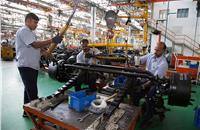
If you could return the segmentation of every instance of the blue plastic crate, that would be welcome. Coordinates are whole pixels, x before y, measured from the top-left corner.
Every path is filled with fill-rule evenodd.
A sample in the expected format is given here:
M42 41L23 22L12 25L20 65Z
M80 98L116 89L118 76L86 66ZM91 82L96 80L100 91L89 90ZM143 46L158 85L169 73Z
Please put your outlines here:
M198 106L195 111L194 122L194 123L197 128L200 128L200 106Z
M69 102L69 107L76 110L76 111L80 112L84 110L85 108L89 107L92 101L96 99L96 94L88 95L86 95L86 93L83 89L82 91L74 92L73 91L70 95L69 93L69 100L68 104Z
M198 64L191 64L190 63L189 68L198 69Z
M114 81L114 86L118 88L120 88L124 86L126 82L127 78L126 76L121 75L117 77L116 77Z

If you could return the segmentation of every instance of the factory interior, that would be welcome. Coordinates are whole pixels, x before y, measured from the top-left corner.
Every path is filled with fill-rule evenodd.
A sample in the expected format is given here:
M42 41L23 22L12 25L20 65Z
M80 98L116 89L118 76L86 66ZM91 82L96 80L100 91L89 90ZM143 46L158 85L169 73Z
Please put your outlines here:
M0 48L1 52L0 65L0 130L144 130L196 130L200 129L200 22L200 0L0 0Z

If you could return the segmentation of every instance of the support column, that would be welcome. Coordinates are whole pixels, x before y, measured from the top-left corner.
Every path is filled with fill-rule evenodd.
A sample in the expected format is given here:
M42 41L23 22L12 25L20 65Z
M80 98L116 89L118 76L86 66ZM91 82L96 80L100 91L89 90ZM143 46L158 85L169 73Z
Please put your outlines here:
M96 7L91 7L91 22L90 20L91 26L90 33L90 37L92 44L95 40L96 36Z
M184 55L184 50L185 46L186 45L182 44L181 49L181 54Z
M129 26L128 29L128 39L127 43L130 44L131 44L131 26Z

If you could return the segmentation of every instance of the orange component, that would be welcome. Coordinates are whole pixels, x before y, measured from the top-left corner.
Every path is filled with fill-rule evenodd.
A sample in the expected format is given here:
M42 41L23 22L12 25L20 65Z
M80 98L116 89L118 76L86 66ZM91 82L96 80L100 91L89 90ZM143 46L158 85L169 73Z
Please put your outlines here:
M178 60L191 60L200 61L200 57L190 56L176 56Z
M197 78L197 69L190 68L176 67L176 71L180 73L190 73L192 78L195 79Z

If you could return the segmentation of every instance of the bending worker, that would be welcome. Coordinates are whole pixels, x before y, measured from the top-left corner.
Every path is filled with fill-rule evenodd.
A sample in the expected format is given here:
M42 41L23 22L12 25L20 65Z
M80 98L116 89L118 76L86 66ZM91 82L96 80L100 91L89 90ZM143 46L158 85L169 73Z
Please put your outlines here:
M95 56L101 53L97 48L91 48L88 46L89 42L87 39L83 39L79 42L81 43L82 51L78 54L76 58L77 58L76 61L77 63L90 64L98 64L99 60L96 59ZM78 81L75 86L76 86L75 89L77 91L81 90L81 84L83 83L88 85L90 90L95 91L96 89L94 85L95 85L96 81L97 77L98 79L98 74L94 72L91 72L83 70L79 73L78 78L79 80Z
M164 55L166 48L166 46L164 42L158 42L154 50L155 50L155 53L153 54L148 54L144 56L140 57L140 63L142 64L146 64L146 70L151 72L154 76L158 76L160 78L164 78L168 69L168 64L166 59Z
M141 64L145 64L146 62L146 70L151 72L154 76L158 76L160 78L164 78L168 69L168 64L165 55L166 46L164 42L158 42L156 45L154 54L148 54L140 58L140 62ZM141 124L142 127L147 127L149 124L150 120L156 112L159 116L161 121L163 120L165 116L164 113L167 109L165 108L163 99L160 97L158 102L160 102L160 106L159 107L157 106L156 105L152 99L156 92L156 86L152 85L151 82L152 81L148 81L142 85L144 87L142 88L149 91L146 93L145 94L146 106L145 104L146 109ZM138 104L138 100L139 101L136 96L138 96L139 95L135 94L135 98L137 99L136 103Z
M166 51L166 46L164 42L159 42L156 44L155 51L156 52L148 54L141 57L140 58L140 63L142 64L146 64L146 70L150 72L155 76L158 76L160 78L164 78L168 69L168 64L166 59L164 55L165 49ZM139 105L139 100L147 93L140 92L141 91L140 88L138 93L137 91L134 91L132 92L133 100L133 104L137 106ZM148 90L153 87L151 87L151 81L145 79L143 80L142 80L140 84L141 88L146 90L146 89ZM140 87L135 87L136 90ZM137 86L136 84L135 86ZM150 90L149 92L151 92Z

